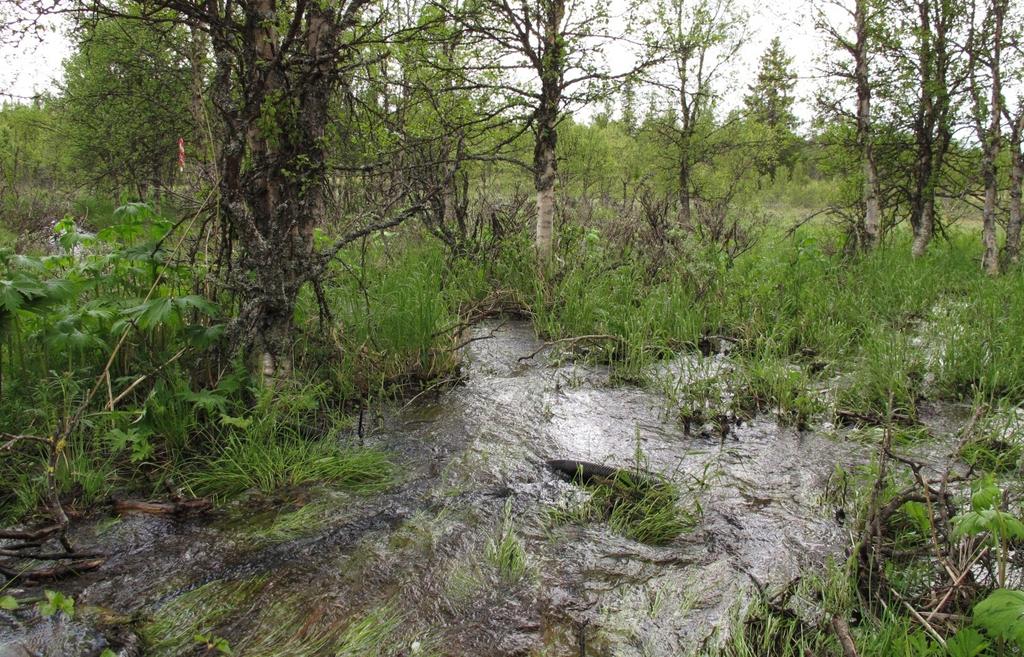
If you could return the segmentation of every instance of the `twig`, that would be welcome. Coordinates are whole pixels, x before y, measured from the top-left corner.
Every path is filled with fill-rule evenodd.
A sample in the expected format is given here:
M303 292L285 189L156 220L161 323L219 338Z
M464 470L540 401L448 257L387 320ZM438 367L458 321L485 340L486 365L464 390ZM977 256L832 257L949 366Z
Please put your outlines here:
M931 621L933 617L941 617L947 615L940 612L952 595L962 583L965 578L971 573L971 568L989 551L989 547L986 546L966 565L960 575L954 580L944 596L932 611L928 615L926 620Z
M419 392L411 398L403 405L402 410L406 409L409 407L421 397L429 392L447 384L459 381L460 377L457 376L453 377L448 377L438 380Z
M844 657L858 657L858 653L848 625L846 621L838 615L834 615L831 620L831 626L837 637L843 649Z
M895 590L890 587L890 592L894 595L909 612L913 618L919 622L928 634L929 633L945 650L946 646L946 641L920 613Z
M0 548L0 557L6 557L27 560L60 560L93 558L103 556L103 554L98 552L75 552L69 553L65 552L43 553L34 553L28 554L15 550Z
M20 530L0 529L0 539L14 540L35 541L41 540L49 537L61 530L61 525L52 525L34 530Z
M518 362L522 362L532 359L537 355L546 349L557 344L569 343L574 344L578 342L589 341L610 340L621 344L623 340L620 336L604 334L595 334L564 338L556 340L545 342L531 354L517 358Z
M116 397L110 399L107 406L107 411L112 411L117 404L133 390L139 385L148 379L156 375L179 358L188 348L184 347L173 356L154 370L139 377L134 381L123 391Z
M56 566L30 571L18 571L0 565L0 573L9 579L9 583L15 581L35 582L56 580L97 569L105 563L105 559L99 558L73 562L62 566Z
M466 340L451 349L450 351L455 352L474 342L484 340L495 338L495 333L506 325L508 321L502 321L499 325L492 329L488 335L484 336L477 336Z
M4 432L0 432L0 438L7 441L0 448L0 450L10 450L19 442L25 441L30 442L37 442L49 446L52 444L51 439L32 435L17 435Z

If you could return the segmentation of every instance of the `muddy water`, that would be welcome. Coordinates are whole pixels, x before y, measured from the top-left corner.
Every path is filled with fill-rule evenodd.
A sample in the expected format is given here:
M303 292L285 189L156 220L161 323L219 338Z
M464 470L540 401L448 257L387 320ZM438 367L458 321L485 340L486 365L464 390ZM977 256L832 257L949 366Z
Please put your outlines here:
M108 646L115 654L202 655L196 632L226 638L237 655L652 655L684 655L702 646L751 595L753 578L770 588L781 586L840 551L847 537L821 496L833 468L859 460L860 449L813 433L780 427L768 417L743 425L724 441L685 435L656 391L610 384L605 369L547 362L545 355L519 362L540 346L527 323L508 322L479 326L468 350L465 384L394 410L365 440L392 453L404 472L400 483L384 495L365 497L318 489L295 492L271 501L245 501L206 517L186 521L133 515L89 524L77 530L76 543L107 550L111 556L101 570L60 586L76 599L76 620L44 620L0 611L0 655L97 655ZM670 476L685 489L684 504L698 504L704 513L693 529L663 548L643 545L614 534L604 524L579 525L553 520L552 509L567 507L587 493L555 476L543 462L550 458L571 458L623 466L631 465L639 448L651 470ZM524 574L504 576L487 553L504 526L510 526L527 554Z

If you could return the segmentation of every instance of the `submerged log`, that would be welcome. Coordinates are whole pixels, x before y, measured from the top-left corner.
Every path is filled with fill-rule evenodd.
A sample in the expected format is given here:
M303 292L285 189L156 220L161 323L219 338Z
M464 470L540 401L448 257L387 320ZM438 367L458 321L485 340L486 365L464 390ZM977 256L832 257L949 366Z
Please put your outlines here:
M212 502L204 497L186 500L167 502L151 502L139 500L121 500L115 499L113 503L113 512L119 514L135 512L153 515L174 515L178 516L204 512L212 509Z
M656 475L631 469L622 469L583 461L554 459L546 461L549 467L566 477L573 483L592 484L606 484L612 482L621 476L628 476L634 483L646 486L651 486L661 482Z
M31 584L54 581L74 576L97 569L105 563L106 558L95 558L75 561L64 564L58 564L33 570L20 570L0 565L0 573L8 578L8 584L16 581L20 583ZM31 558L31 555L26 555L26 559Z
M0 529L0 539L31 541L37 541L45 539L58 533L62 530L62 525L56 524L33 530Z

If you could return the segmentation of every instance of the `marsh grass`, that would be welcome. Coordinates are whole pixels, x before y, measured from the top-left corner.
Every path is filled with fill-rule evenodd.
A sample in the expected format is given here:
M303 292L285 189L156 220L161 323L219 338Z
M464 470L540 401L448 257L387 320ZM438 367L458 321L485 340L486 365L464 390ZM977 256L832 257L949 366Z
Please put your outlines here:
M179 655L188 654L197 634L209 634L220 628L237 610L250 606L266 585L266 577L256 577L245 580L215 580L176 597L153 612L151 619L141 625L139 633L147 648L147 653L159 657L175 657Z
M835 406L838 414L847 414L859 420L880 424L890 418L906 423L917 421L917 406L923 395L924 364L920 352L914 348L908 336L892 332L884 332L871 336L863 345L849 373L836 392Z
M237 653L253 657L402 657L413 654L419 657L431 657L437 655L434 638L430 632L419 629L406 611L401 611L396 603L389 601L362 612L342 615L311 600L305 595L292 593L273 600L261 611L251 633L238 642Z
M511 500L506 503L498 537L489 540L485 550L485 557L498 571L502 578L514 582L522 578L527 573L527 561L525 548L516 534L513 520Z
M981 471L993 473L1003 477L1024 471L1024 411L1012 404L1002 403L991 409L977 424L975 430L961 446L960 455L966 463Z
M399 635L403 624L403 616L391 605L385 605L372 610L348 625L337 639L331 653L336 657L381 657L398 654L404 646L400 645Z
M613 531L636 541L652 545L664 545L670 543L680 535L695 526L699 516L699 508L695 505L693 510L684 510L679 488L671 482L650 475L623 469L617 471L611 479L598 481L592 480L586 487L590 493L584 500L566 508L559 508L551 511L551 517L556 522L571 522L581 524L596 522L606 522Z
M218 425L210 430L211 443L201 455L185 462L180 468L182 478L195 493L225 500L249 490L270 493L278 489L319 482L331 484L347 490L364 493L382 490L392 483L395 469L383 452L344 443L341 437L349 428L352 420L343 414L324 412L328 394L324 386L295 383L272 390L263 390L253 407L241 409L244 415L238 418L222 413Z
M649 385L654 364L681 351L697 352L707 336L725 336L733 346L730 356L743 366L737 376L728 377L742 405L776 413L782 422L801 425L830 408L847 418L870 424L883 421L890 410L900 421L915 423L922 398L966 400L978 395L1024 400L1024 305L1009 301L1024 296L1024 279L1015 271L992 281L979 270L977 237L971 230L949 230L949 239L918 260L907 257L909 236L895 231L883 249L849 259L834 250L839 237L822 225L801 229L790 237L769 230L762 242L728 267L710 259L702 249L682 250L673 261L654 261L631 244L615 248L597 232L584 235L565 253L565 264L558 275L539 287L515 267L503 270L508 288L523 285L521 297L531 301L539 334L550 339L589 334L613 335L620 340L619 348L586 354L593 361L611 365L613 379ZM680 407L685 420L710 414L698 406L716 406L712 391L695 386L675 396L692 407ZM832 387L832 399L814 392Z
M265 527L257 527L249 526L245 533L250 539L268 542L281 542L295 539L311 534L324 524L330 509L326 503L320 502L313 502L291 511L287 511L276 514Z
M250 490L257 490L267 494L282 488L317 482L329 483L348 490L364 493L382 490L393 482L394 468L386 454L375 450L358 447L342 447L331 438L310 440L297 435L232 432L226 440L217 456L207 463L195 464L187 481L196 493L223 500Z
M762 358L751 358L742 360L738 372L738 394L742 396L740 405L748 404L755 411L768 411L774 413L782 423L794 425L798 428L807 428L812 418L824 411L824 404L813 389L813 382L806 369L796 365L791 365L782 360L769 356Z

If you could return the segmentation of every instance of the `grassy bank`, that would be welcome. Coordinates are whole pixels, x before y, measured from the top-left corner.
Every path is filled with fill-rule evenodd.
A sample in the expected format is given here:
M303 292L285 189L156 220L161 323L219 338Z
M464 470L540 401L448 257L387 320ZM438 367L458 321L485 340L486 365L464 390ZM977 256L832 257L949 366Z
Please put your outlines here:
M980 273L975 235L954 232L922 259L908 259L906 237L897 234L883 250L851 261L836 254L828 228L807 228L791 236L769 233L752 250L731 262L709 245L684 240L655 253L645 244L613 242L596 229L563 233L559 270L543 282L537 275L526 236L513 237L484 259L453 258L435 241L411 232L379 235L340 254L319 298L307 289L296 314L303 329L293 348L297 375L287 394L260 400L260 382L249 378L242 363L217 357L234 309L207 301L194 269L178 265L167 236L172 224L141 206L129 206L95 236L62 225L63 254L35 257L6 255L0 420L10 433L48 435L93 392L85 419L58 465L60 489L86 507L119 486L153 485L166 472L190 481L220 482L216 472L194 475L198 463L226 466L221 454L244 460L261 451L265 435L294 435L303 440L353 433L353 414L373 400L407 394L457 372L460 323L477 316L482 299L502 299L487 308L513 307L533 316L538 332L549 340L589 334L607 337L588 349L587 357L609 363L618 379L651 384L652 366L680 352L698 353L727 343L733 365L717 382L669 387L685 420L773 411L784 422L802 426L821 418L872 424L891 416L912 425L922 399L966 400L991 405L1018 405L1024 394L1024 307L1010 300L1024 298L1024 279L1018 271L993 280ZM6 479L17 482L0 500L7 521L39 506L42 482L30 464L40 457L28 448L5 460ZM300 475L267 475L269 481L296 482ZM215 495L227 494L204 482L197 488ZM110 408L114 390L130 390ZM251 419L256 400L265 422ZM722 387L733 393L723 409Z

